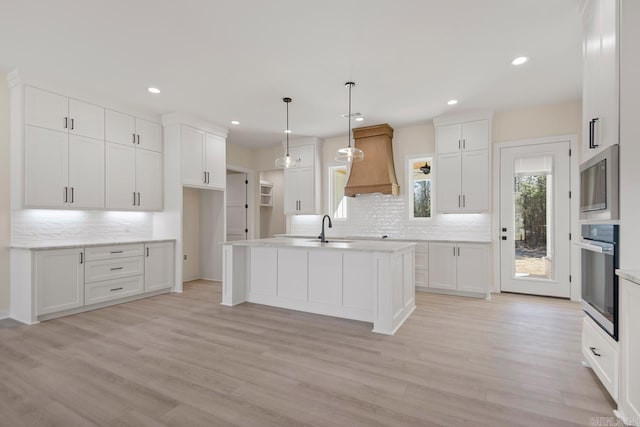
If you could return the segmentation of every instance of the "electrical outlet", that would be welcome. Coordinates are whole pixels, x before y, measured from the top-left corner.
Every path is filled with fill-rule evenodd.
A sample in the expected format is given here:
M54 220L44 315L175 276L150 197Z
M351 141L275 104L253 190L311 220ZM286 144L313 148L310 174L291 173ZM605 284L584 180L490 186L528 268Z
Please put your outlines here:
M187 254L183 255L183 260L187 260L187 255L185 255Z

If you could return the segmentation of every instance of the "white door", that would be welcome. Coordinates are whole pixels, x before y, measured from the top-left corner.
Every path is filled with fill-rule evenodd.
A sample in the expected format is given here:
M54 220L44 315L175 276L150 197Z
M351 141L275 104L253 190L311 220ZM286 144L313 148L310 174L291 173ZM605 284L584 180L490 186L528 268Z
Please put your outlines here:
M488 149L489 137L489 124L488 120L479 120L477 121L465 122L462 126L462 148L467 151Z
M456 289L457 275L457 269L456 265L457 257L457 249L455 243L439 242L429 242L429 288L452 289Z
M457 257L457 290L473 292L489 292L489 268L488 245L482 244L473 244L461 243L457 245L456 253Z
M461 210L462 203L461 196L461 152L439 155L438 154L436 168L436 204L438 212L457 212Z
M30 126L25 126L25 169L24 173L25 185L25 206L33 208L43 207L60 208L67 206L68 202L68 133Z
M162 152L162 126L156 123L136 118L135 121L138 147L154 151Z
M41 315L84 306L84 256L82 247L75 249L50 250L38 252L36 256L36 290L37 314Z
M182 135L181 139L182 167L182 181L183 185L201 187L205 186L204 152L205 138L205 132L186 126L182 126L181 131Z
M205 148L205 169L207 172L207 185L214 188L225 189L226 169L226 141L221 137L207 133L206 135Z
M105 137L106 141L129 145L132 145L136 143L136 138L135 119L133 116L107 109L105 112Z
M138 209L149 211L154 210L158 211L163 209L163 161L162 154L158 152L141 149L136 149L135 160L135 177Z
M25 114L26 124L54 130L67 132L69 127L69 99L66 97L32 87L25 86Z
M129 146L107 142L106 144L105 175L105 200L106 208L116 210L125 209L129 210L135 208L135 199L134 194L136 190L136 170L135 149L133 145Z
M466 151L462 153L462 188L461 192L463 196L462 201L462 207L463 211L472 212L480 212L489 210L489 167L488 150L481 150L477 151ZM449 203L456 202L452 198Z
M174 274L173 267L175 261L172 242L163 242L159 243L149 243L145 245L145 265L144 292L150 292L162 289L170 288L173 286Z
M105 208L105 141L73 135L69 135L69 186L70 190L69 201L69 207L77 209L83 208L92 209Z
M105 120L105 109L102 107L73 99L69 99L69 118L70 116L69 132L72 134L103 140L105 136L104 122Z
M298 169L296 178L298 189L298 205L299 213L304 214L315 214L315 175L313 169Z
M226 201L227 235L226 241L247 240L247 225L247 175L244 173L229 173L227 177Z
M570 297L570 173L569 141L515 147L500 148L500 173L501 281L501 291L561 297Z
M447 153L455 153L461 151L462 128L460 124L454 124L452 125L440 126L436 128L436 137L438 149L437 151L442 154Z

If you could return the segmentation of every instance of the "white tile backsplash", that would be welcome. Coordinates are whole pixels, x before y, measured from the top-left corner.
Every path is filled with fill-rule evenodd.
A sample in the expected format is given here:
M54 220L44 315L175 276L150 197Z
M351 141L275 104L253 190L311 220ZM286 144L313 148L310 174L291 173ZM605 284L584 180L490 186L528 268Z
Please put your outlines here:
M18 245L26 245L34 243L86 242L148 239L153 237L153 214L146 212L88 211L68 210L49 210L27 209L12 212L12 243Z
M487 213L471 214L437 214L432 222L427 224L409 220L407 212L407 205L405 197L376 194L358 196L348 200L348 219L343 221L333 221L333 228L328 230L327 236L349 236L378 237L384 235L397 238L470 240L490 240L491 214ZM321 227L321 215L299 215L291 217L289 234L312 235L319 234Z

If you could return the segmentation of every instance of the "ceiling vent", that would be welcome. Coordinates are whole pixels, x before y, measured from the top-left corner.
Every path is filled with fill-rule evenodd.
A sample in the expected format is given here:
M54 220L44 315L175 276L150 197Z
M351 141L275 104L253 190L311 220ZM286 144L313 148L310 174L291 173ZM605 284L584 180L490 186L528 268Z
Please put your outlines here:
M392 146L393 130L388 124L382 124L354 129L353 134L355 146L364 152L364 161L351 163L351 170L344 194L350 197L354 197L359 194L381 193L382 194L399 195L399 186L397 182L395 171Z

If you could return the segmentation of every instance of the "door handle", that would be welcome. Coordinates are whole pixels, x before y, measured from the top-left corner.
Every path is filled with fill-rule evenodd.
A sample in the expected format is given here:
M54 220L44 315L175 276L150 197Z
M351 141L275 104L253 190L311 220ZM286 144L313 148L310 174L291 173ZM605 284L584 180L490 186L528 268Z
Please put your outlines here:
M457 256L460 256L460 248L458 245L457 250Z
M123 270L123 267L116 267L114 268L109 269L112 271Z
M461 141L459 138L459 151L461 148Z
M595 148L599 146L600 145L595 143L596 133L596 123L598 122L599 118L595 118L591 120L593 124L592 126L593 130L592 131L592 148Z
M138 133L137 138L137 143L139 146L140 142L140 136Z
M65 117L64 120L64 128L67 129L68 129L68 117Z
M205 170L203 173L203 183L206 184L207 182L207 173Z
M132 143L135 144L136 144L136 135L134 132L132 135L133 138Z
M505 241L507 240L507 236L502 236L501 239Z
M460 209L461 206L461 195L459 195L458 198L458 203Z
M64 203L67 203L68 201L68 187L64 187Z
M466 207L466 195L463 195L462 197L463 207Z
M456 248L454 245L453 250L453 255L455 258L456 254Z
M84 261L83 252L80 252L80 264L83 264Z
M111 292L116 291L123 290L123 287L117 287L119 288L114 288L110 289Z
M71 196L70 203L74 203L74 187L70 187L71 191Z
M146 256L149 257L149 249L147 246L146 251Z
M142 205L141 204L141 193L139 192L137 193L138 197L138 206Z
M463 149L466 149L466 139L463 139Z
M593 130L594 132L593 124L593 120L590 120L589 125L589 147L590 149L594 148L593 143Z
M75 119L71 118L71 130L74 130L74 120Z
M133 192L133 206L137 205L136 204L136 194L137 193Z
M599 357L603 356L595 350L597 350L597 348L593 347L589 347L591 351L595 356Z

